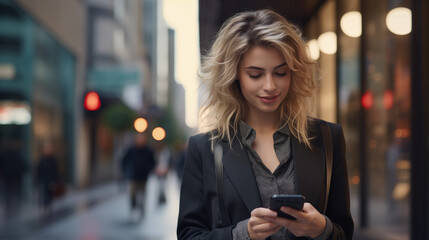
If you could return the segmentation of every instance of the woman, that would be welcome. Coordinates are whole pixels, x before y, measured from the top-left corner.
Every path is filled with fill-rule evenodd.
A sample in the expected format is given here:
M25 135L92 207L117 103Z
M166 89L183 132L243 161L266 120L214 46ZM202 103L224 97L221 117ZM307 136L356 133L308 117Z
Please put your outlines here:
M344 137L340 126L330 123L333 147L333 166L330 192L325 215L321 214L325 200L325 152L320 126L324 121L310 118L314 90L318 87L315 75L315 64L306 53L306 45L296 28L275 12L268 10L240 13L228 20L222 27L208 55L204 60L199 75L207 85L208 97L201 113L210 121L208 133L192 136L189 141L181 191L180 208L177 232L179 239L292 239L302 237L313 239L352 239L353 223L349 208L349 194ZM296 218L295 220L278 217L276 212L268 209L270 197L275 194L303 194L307 201L301 211L282 206L282 211ZM223 197L228 222L222 221L219 209L213 151L213 146L218 143L223 147Z

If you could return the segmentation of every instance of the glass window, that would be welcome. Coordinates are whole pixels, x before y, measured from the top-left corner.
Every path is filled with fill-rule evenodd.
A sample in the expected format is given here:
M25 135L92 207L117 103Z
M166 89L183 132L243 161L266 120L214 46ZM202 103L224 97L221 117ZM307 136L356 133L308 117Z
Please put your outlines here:
M35 50L34 61L34 89L32 102L33 106L34 122L33 121L34 143L37 144L46 139L54 140L57 144L56 149L60 162L60 166L64 180L71 179L72 171L72 160L74 155L72 146L73 128L73 120L74 72L74 59L69 53L42 28L35 26L34 33L34 46ZM38 156L37 145L33 145L34 156Z
M410 85L411 81L410 64L410 34L398 35L388 29L386 22L387 13L394 8L408 6L409 1L394 1L384 0L380 1L360 0L349 1L339 0L338 13L341 28L338 33L339 55L338 61L339 105L339 119L345 131L347 147L347 156L350 180L352 213L359 231L361 211L366 212L366 227L378 236L373 237L387 239L409 239L410 187L410 170L411 166L409 157L410 127ZM363 19L362 36L343 29L343 18L346 14L361 10ZM367 184L366 192L361 192L362 176ZM363 175L360 167L363 161L366 165L366 169ZM363 113L365 123L362 126L360 120ZM361 204L363 199L367 204L367 208ZM407 21L402 17L399 21L403 23ZM360 139L362 130L364 139ZM362 154L359 149L365 149Z
M345 135L347 150L346 155L347 159L351 197L351 209L355 224L359 224L359 190L361 178L360 171L360 160L361 156L359 147L360 141L360 126L361 103L360 99L361 77L361 64L360 45L361 41L360 34L349 34L359 28L360 4L360 0L340 0L338 3L340 26L338 30L338 42L339 46L338 57L338 87L339 121L342 125Z
M409 239L410 173L409 147L410 131L410 56L409 52L410 46L410 35L398 35L389 30L386 24L386 14L392 9L399 6L407 6L408 2L404 1L395 1L395 5L391 5L392 1L373 1L365 0L366 19L364 29L366 34L363 53L365 62L365 75L367 89L363 89L365 93L362 100L366 113L366 133L365 146L367 158L368 174L368 215L369 227L396 239ZM401 17L400 22L404 22L407 20Z

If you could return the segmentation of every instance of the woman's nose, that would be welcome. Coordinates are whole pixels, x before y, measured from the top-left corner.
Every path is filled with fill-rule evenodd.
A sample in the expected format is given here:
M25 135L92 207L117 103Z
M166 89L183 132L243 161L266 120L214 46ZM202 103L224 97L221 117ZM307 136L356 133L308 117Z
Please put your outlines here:
M271 74L267 74L265 78L264 84L263 86L263 90L268 91L272 91L276 89L276 83L272 75Z

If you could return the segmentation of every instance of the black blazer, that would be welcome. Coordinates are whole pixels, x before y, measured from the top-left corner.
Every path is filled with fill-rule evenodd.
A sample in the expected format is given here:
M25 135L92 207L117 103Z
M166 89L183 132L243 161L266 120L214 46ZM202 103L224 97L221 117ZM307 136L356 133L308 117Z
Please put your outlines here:
M232 229L237 223L250 217L250 212L254 209L262 206L257 185L247 151L239 142L240 136L236 136L232 141L232 150L226 140L221 141L223 149L224 179L224 200L231 226L222 227L216 192L217 187L213 155L209 139L209 133L192 136L189 141L181 189L179 217L177 231L178 239L232 239ZM325 155L323 139L320 128L321 120L313 119L310 123L310 134L315 137L311 140L312 150L292 136L292 153L296 174L297 194L301 194L321 213L323 208L325 199ZM333 222L333 231L329 239L351 239L354 227L350 211L349 189L345 153L345 145L344 136L340 125L329 123L332 135L333 151L333 164L331 186L326 215Z

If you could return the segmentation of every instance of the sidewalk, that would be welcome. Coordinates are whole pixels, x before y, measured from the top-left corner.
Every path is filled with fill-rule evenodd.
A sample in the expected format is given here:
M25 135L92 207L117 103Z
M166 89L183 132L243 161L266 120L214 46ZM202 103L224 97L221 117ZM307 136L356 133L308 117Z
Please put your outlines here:
M23 203L19 210L12 219L1 219L0 224L0 239L20 239L29 235L36 230L42 228L59 219L78 211L80 211L90 207L98 203L118 195L126 189L120 190L118 182L113 182L104 184L85 190L69 190L66 195L54 201L52 208L52 212L49 216L39 207L34 199Z
M159 206L157 202L158 190L158 183L155 176L151 176L148 180L144 219L140 219L130 212L127 188L114 182L103 185L84 191L73 192L55 202L51 216L44 215L36 206L26 206L21 215L5 224L0 225L0 240L13 240L17 239L30 240L44 240L57 239L66 240L97 239L117 240L126 239L140 239L147 240L176 239L175 232L177 222L178 204L178 183L175 174L171 173L167 178L166 187L167 203Z

